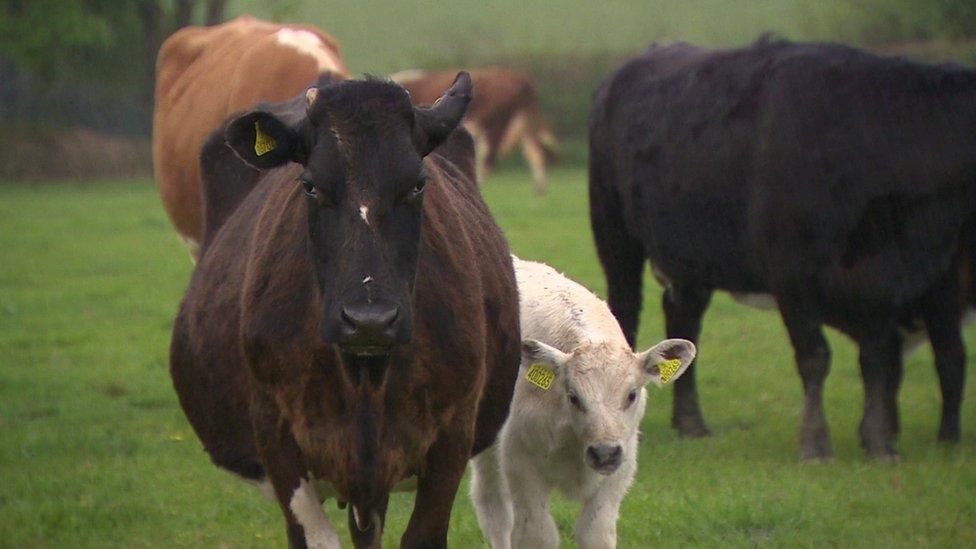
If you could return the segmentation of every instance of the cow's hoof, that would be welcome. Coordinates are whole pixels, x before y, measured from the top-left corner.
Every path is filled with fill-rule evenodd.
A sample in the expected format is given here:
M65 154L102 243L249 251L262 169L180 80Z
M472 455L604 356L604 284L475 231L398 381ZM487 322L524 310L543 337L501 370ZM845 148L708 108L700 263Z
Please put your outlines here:
M881 463L895 464L899 463L901 459L899 454L892 445L887 444L879 448L869 448L866 450L868 459L874 462Z
M672 426L676 429L681 437L686 438L703 438L711 435L711 431L700 417L696 418L690 417L685 418L677 418L672 422Z
M801 452L801 460L805 462L817 463L818 462L828 462L832 460L833 454L831 446L829 441L802 443Z
M937 439L940 443L957 444L960 442L960 433L958 429L951 429L941 428L938 434L938 438Z

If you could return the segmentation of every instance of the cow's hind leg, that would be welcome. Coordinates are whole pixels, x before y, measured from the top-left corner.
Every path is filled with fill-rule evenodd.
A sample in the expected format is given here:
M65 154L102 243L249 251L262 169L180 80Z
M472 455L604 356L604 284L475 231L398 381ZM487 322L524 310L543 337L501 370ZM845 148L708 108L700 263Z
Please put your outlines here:
M805 315L802 310L780 300L779 305L794 351L796 365L802 381L804 393L804 408L800 432L801 458L805 460L828 459L832 454L828 424L825 417L823 406L823 386L830 367L830 349L824 337L821 324Z
M697 344L701 329L703 315L711 299L712 291L702 287L673 284L666 289L663 298L667 337L687 339ZM672 425L682 436L695 437L708 436L710 432L704 421L700 407L695 374L697 368L698 358L696 358L683 375L675 382L673 406Z
M546 154L544 149L537 136L527 131L523 136L521 142L522 153L531 170L536 194L540 196L547 194L546 173Z
M966 351L961 335L960 317L958 309L959 300L957 286L953 280L942 284L926 298L928 306L925 317L926 327L933 350L943 400L940 427L937 440L956 443L960 440L960 411L965 382Z
M864 401L864 414L860 426L860 434L863 446L869 457L892 460L897 459L897 452L894 446L896 432L894 428L897 416L897 384L894 377L900 377L901 363L901 340L893 329L859 338L861 371L865 394Z

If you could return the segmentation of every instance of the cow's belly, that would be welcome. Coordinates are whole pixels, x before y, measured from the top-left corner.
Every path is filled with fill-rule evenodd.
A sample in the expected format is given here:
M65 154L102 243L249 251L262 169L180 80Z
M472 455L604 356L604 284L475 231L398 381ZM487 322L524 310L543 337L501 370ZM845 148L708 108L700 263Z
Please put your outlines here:
M776 310L778 307L775 299L771 294L761 293L747 293L729 292L732 299L741 304L753 308L767 310Z
M928 341L926 330L921 325L916 329L911 329L903 327L899 327L899 334L902 339L902 345L903 357L907 358L913 354ZM976 322L976 310L969 308L963 315L961 323L962 327L966 327Z
M331 498L336 499L341 499L341 497L330 482L322 479L316 479L314 483L319 498L323 500ZM415 492L417 489L418 480L417 476L411 476L402 480L393 487L392 492Z

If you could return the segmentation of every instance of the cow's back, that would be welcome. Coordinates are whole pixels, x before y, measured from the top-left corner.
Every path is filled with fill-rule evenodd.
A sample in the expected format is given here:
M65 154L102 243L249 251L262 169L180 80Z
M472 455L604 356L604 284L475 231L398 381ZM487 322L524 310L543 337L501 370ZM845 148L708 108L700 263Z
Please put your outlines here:
M952 245L964 217L971 214L976 144L976 110L965 105L976 98L976 76L967 71L921 65L903 60L881 58L841 45L761 42L747 49L711 52L685 45L654 48L616 73L597 93L591 125L591 154L606 176L596 181L597 193L615 192L630 230L638 236L656 269L667 278L739 292L768 292L776 285L808 279L842 300L902 304L919 295L948 264L954 251Z
M245 109L260 101L280 102L300 93L325 71L345 76L346 72L334 40L313 27L279 25L244 16L214 27L186 27L175 33L164 42L157 61L157 80L153 132L154 172L164 206L179 234L194 247L199 246L203 233L203 209L199 184L199 158L201 149L209 134L221 124L229 114Z

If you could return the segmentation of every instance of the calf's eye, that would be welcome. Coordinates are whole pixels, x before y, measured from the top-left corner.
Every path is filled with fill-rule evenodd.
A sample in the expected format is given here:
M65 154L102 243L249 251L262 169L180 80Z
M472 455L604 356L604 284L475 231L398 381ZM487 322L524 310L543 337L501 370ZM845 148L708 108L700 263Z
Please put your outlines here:
M633 404L635 401L637 397L637 390L632 390L628 395L627 400L628 398L628 405Z
M578 397L574 394L571 393L568 395L568 399L571 404L578 409L582 410L582 406L580 401Z

